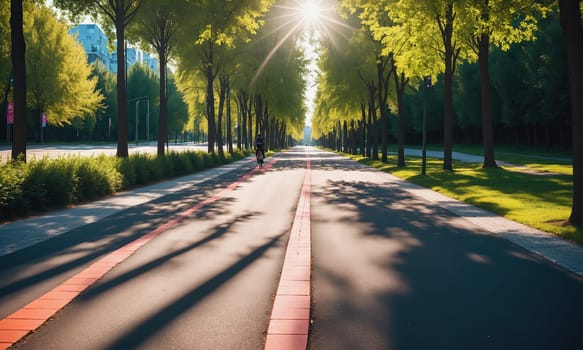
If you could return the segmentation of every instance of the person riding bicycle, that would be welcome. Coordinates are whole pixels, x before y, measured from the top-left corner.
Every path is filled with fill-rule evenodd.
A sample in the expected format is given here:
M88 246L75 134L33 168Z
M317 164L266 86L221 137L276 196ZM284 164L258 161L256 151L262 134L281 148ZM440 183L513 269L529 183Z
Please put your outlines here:
M258 134L256 138L255 144L256 152L256 156L257 156L259 151L261 151L262 157L263 158L265 158L264 147L264 140L260 133Z

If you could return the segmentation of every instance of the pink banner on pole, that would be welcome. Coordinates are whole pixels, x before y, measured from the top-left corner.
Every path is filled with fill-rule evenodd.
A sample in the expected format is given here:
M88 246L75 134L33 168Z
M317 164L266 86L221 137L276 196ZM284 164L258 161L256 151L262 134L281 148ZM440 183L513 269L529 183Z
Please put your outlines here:
M7 124L14 124L14 102L10 102L8 103L7 112Z
M46 127L47 123L47 117L45 113L43 113L42 116L42 126L43 128Z

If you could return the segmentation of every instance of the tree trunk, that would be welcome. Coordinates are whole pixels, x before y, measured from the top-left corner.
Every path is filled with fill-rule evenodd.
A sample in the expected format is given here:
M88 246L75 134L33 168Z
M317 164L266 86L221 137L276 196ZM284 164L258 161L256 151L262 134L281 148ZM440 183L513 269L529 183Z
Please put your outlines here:
M405 157L404 146L405 142L404 109L404 104L403 100L405 89L408 83L408 79L405 77L404 73L398 74L395 69L394 74L397 97L398 121L398 155L397 166L401 167L405 167Z
M388 162L387 147L388 149L387 140L387 121L386 100L382 97L385 95L384 91L389 89L384 83L384 76L383 78L384 68L383 59L379 58L377 65L378 94L378 101L381 121L380 125L381 141L381 162Z
M255 96L255 133L253 138L252 139L252 146L254 149L255 145L255 141L257 137L261 132L261 130L260 132L261 127L260 123L262 123L263 115L262 101L260 96ZM265 149L265 144L264 147Z
M220 155L224 154L224 150L223 147L224 143L223 136L223 121L224 111L226 96L226 78L222 76L219 80L219 102L217 124L217 132L216 132L218 151Z
M452 43L453 29L453 22L454 18L453 11L453 3L448 3L445 18L445 23L441 24L445 53L444 96L444 149L443 170L453 170L452 154L453 132L453 125L452 121L453 117L453 77L455 60L454 59L454 48Z
M583 138L580 134L583 129L583 64L583 29L581 21L581 12L578 0L559 0L560 18L564 39L566 44L569 78L572 124L572 130L573 178L573 193L572 210L569 218L569 222L574 225L579 225L583 224Z
M369 125L370 131L370 136L372 140L372 149L371 160L378 160L379 144L378 136L379 129L377 115L376 111L377 109L375 98L376 88L372 82L371 83L369 88L370 100L369 111L370 115L369 119L370 127Z
M249 96L248 104L248 142L249 142L248 146L249 149L253 149L254 145L253 130L253 104L254 98L253 96Z
M126 70L125 45L125 28L123 7L119 6L116 9L116 16L115 21L117 45L117 98L118 120L118 134L117 157L128 158L128 127L127 104Z
M217 133L215 121L215 115L214 86L214 76L212 68L212 65L209 64L205 71L207 80L206 103L207 101L207 112L208 136L207 134L208 142L208 153L214 153L214 147Z
M361 116L362 120L360 124L362 148L361 146L361 154L364 158L365 157L369 154L368 149L370 143L366 141L368 141L367 132L367 122L366 105L365 103L361 103Z
M160 104L159 108L160 108L158 124L157 147L157 152L158 156L164 156L165 152L165 146L167 138L168 131L167 130L167 108L166 85L167 76L166 72L167 58L164 52L166 50L158 50L159 59L160 81L159 92Z
M11 0L11 15L10 19L11 31L11 58L13 70L13 76L14 80L13 84L14 108L14 130L11 159L16 160L20 156L23 161L26 161L26 138L27 134L26 127L26 70L25 55L26 47L23 30L23 8L21 0Z
M485 33L481 35L478 44L478 52L480 71L481 99L482 129L482 133L484 153L484 161L483 166L484 168L493 167L497 167L495 159L493 129L491 111L490 83L489 68L489 34Z
M242 147L246 149L248 148L247 125L247 114L248 116L247 107L247 97L246 92L240 91L238 96L240 113L241 113L241 123L239 126L240 132L241 130L240 136L242 143Z

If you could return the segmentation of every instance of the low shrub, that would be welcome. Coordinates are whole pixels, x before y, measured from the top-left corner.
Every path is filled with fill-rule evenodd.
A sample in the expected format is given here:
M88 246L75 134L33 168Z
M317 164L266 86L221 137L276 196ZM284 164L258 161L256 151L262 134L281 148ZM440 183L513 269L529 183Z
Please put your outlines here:
M74 197L74 202L82 202L95 199L106 195L114 193L122 188L122 176L117 169L115 158L103 156L92 158L79 158L76 177L78 182L75 188Z
M75 166L78 163L75 157L65 157L67 158L51 159L45 158L39 161L30 163L28 175L23 184L23 192L33 211L43 211L49 209L63 207L73 202L75 186L78 182Z
M152 158L149 154L138 153L129 156L130 161L135 173L135 186L141 186L146 185L154 181L153 179L154 175L152 173Z
M23 194L22 185L27 175L28 168L24 162L17 161L0 164L0 211L3 215L0 218L7 219L23 215L29 214L29 208Z
M203 168L210 168L215 166L218 164L215 162L215 158L213 155L215 154L204 153L203 155L202 153L203 163L204 164Z
M45 158L27 162L6 162L0 163L0 221L21 217L31 214L96 199L119 191L150 184L157 181L178 176L183 176L201 170L244 158L248 153L243 152L221 155L190 151L181 153L171 152L162 157L141 153L133 154L126 158L118 158L114 156L81 157L77 156L52 159Z

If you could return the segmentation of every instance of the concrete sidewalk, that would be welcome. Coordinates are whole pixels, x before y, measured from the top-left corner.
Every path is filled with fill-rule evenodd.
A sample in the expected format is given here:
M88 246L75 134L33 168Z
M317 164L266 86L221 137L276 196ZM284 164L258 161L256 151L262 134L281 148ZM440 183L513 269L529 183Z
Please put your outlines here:
M125 209L145 203L166 195L174 193L191 186L242 167L252 159L247 158L220 167L214 168L190 175L114 195L105 199L53 212L38 216L0 225L0 256L8 254L46 240L87 224L93 223L103 218Z
M452 154L452 159L465 162L474 163L483 163L485 157L481 156L458 152L453 151ZM436 158L440 159L443 158L443 151L433 151L427 150L426 153L427 157L432 158ZM422 150L419 149L405 148L405 154L420 157L422 156ZM496 160L496 162L499 166L518 167L522 166L509 163L504 161Z

